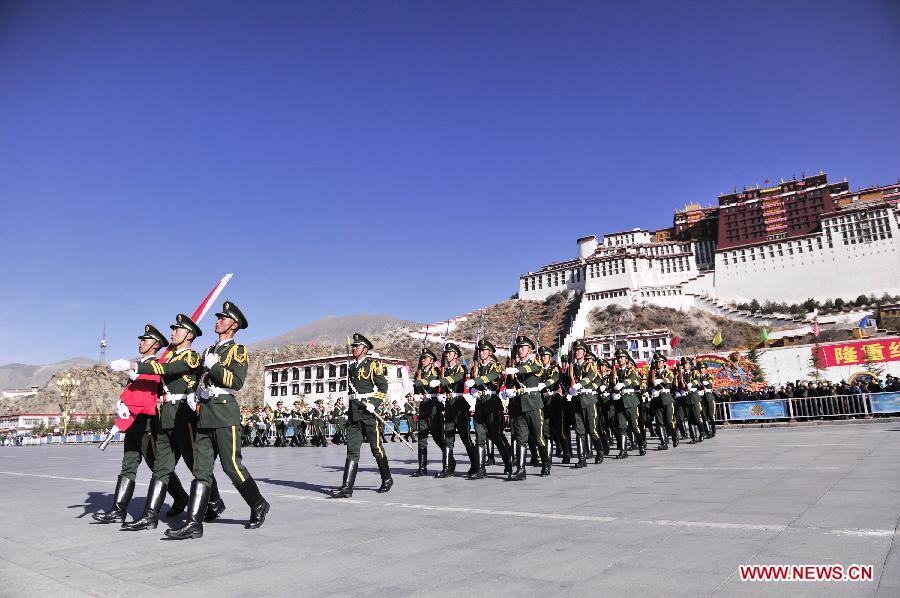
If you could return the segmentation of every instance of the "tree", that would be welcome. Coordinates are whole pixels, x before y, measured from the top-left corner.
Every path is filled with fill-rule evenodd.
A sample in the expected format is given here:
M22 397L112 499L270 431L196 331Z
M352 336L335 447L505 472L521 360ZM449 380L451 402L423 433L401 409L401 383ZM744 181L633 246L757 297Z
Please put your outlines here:
M839 297L834 300L834 305L835 309L840 310L842 310L845 306L845 301L841 298Z
M867 296L863 294L862 294L857 297L857 298L855 302L857 306L863 306L868 304L869 300Z
M807 313L812 312L817 308L819 304L816 300L812 298L808 298L807 300L802 303L803 311Z
M758 313L761 309L761 307L759 301L755 299L754 299L750 301L749 307L749 311L753 313Z
M883 365L876 361L874 361L868 353L864 353L865 357L863 364L863 368L866 373L871 376L874 380L878 381L882 379L886 370Z
M823 374L825 367L820 354L820 346L817 341L812 351L812 354L809 360L809 363L812 369L808 376L809 379L817 383L823 382L824 378Z
M748 360L752 367L751 374L753 382L760 383L765 383L766 379L765 372L759 362L760 353L752 344L748 352Z

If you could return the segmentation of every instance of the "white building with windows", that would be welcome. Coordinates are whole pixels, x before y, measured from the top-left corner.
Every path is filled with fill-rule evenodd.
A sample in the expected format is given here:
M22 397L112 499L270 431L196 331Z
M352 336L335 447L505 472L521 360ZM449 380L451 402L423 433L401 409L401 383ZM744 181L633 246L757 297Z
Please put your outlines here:
M602 359L612 359L615 351L618 347L627 350L636 361L647 361L658 351L662 352L667 357L674 353L671 344L672 334L667 328L660 329L646 330L588 336L583 339L595 355Z
M274 407L280 399L289 407L297 400L304 400L308 405L319 399L325 400L326 405L333 405L338 397L343 397L346 403L348 392L347 383L348 363L347 354L285 361L266 364L265 369L263 394L266 404ZM406 360L378 356L377 358L384 364L389 387L387 397L388 401L397 400L400 405L404 405L406 392L412 392L412 383Z

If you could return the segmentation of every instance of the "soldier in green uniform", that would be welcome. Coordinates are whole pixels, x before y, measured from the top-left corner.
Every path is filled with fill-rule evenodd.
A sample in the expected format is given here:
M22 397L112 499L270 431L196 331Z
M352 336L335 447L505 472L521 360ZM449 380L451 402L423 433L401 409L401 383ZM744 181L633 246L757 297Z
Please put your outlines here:
M123 529L134 531L157 528L158 516L166 489L166 484L171 478L179 459L183 459L188 468L193 472L195 464L194 443L197 421L195 391L201 371L200 355L191 348L193 340L202 335L202 329L186 314L177 314L175 323L170 325L172 357L164 364L151 360L135 364L133 369L139 374L156 374L162 377L163 392L158 409L160 424L160 431L157 437L157 457L142 516L133 522L124 524ZM214 477L211 481L211 500L204 507L203 515L206 520L214 520L226 509L219 493Z
M693 360L688 357L682 357L683 377L683 382L686 394L688 409L689 430L692 443L696 442L701 443L707 435L702 405L703 399L701 394L703 386L699 371L695 368ZM696 427L696 436L693 428Z
M471 437L469 422L469 413L470 407L464 392L466 369L459 360L460 350L456 343L445 343L443 351L443 365L437 378L429 380L429 387L435 389L440 387L441 391L437 398L444 404L443 426L442 469L435 477L440 478L448 477L452 473L451 462L456 436L458 435L465 448L470 461L470 466L467 476L472 476L479 468L477 451Z
M654 417L657 427L657 434L660 440L659 450L668 450L668 438L671 437L673 447L677 447L679 442L674 425L674 400L672 393L675 381L675 375L667 366L667 358L660 352L655 352L648 376L648 385L651 397L651 408L654 412Z
M640 422L640 402L641 383L639 374L634 362L629 353L620 348L616 350L615 355L617 362L617 367L613 372L614 385L612 398L616 402L618 426L617 445L619 452L617 458L623 459L628 457L625 441L625 435L627 431L631 431L635 443L638 447L640 456L646 454Z
M181 529L166 531L166 536L175 539L200 538L203 534L203 516L206 510L213 481L213 467L218 456L223 469L251 510L250 519L245 528L254 529L262 526L270 505L262 496L257 485L242 462L238 428L240 424L239 406L233 394L243 387L248 367L248 353L245 346L235 343L234 337L238 330L247 328L248 324L243 312L231 301L225 301L214 326L219 340L204 352L202 363L205 370L197 391L200 411L194 446L195 453L193 473L195 478L192 483L187 522Z
M276 437L274 446L279 447L287 445L286 434L289 416L289 413L285 406L283 401L278 400L273 414L275 426L275 433Z
M713 390L713 379L698 361L696 367L699 372L699 379L701 386L699 390L702 397L702 401L704 420L706 424L707 439L713 438L716 434L715 412L716 406L715 396Z
M346 427L347 443L347 454L342 485L330 493L333 498L348 498L352 496L357 473L361 445L364 440L368 442L379 469L383 484L375 491L384 494L391 489L393 482L383 444L383 426L375 416L375 412L385 399L388 389L388 384L382 362L367 355L374 345L366 337L359 333L354 333L351 343L351 348L353 359L348 369L349 389L352 393L349 403L349 419Z
M333 444L342 444L344 441L345 430L347 418L345 414L346 409L344 406L343 397L338 397L332 410L332 422L335 427L335 431L332 440Z
M597 419L597 413L596 409L597 399L595 384L598 374L597 370L592 359L589 359L590 350L583 341L577 340L573 345L574 358L567 373L568 394L573 404L576 436L576 448L578 461L574 468L582 468L587 466L586 460L589 453L588 436L597 448L596 459L601 463L603 458L603 451L599 444L599 436L596 425Z
M610 455L610 437L615 434L615 424L617 420L616 409L616 401L612 400L611 375L611 364L606 359L600 359L597 364L598 374L596 381L598 395L598 431L604 455Z
M399 435L400 425L402 418L403 411L396 400L392 401L390 409L391 413L391 425L393 432L391 441L394 442L398 441L397 436Z
M562 464L570 464L572 455L571 446L571 431L573 417L571 399L567 392L570 383L567 376L569 369L569 355L562 355L559 367L559 383L551 396L549 419L547 423L551 430L551 435L556 443L557 454L562 457Z
M417 443L418 455L418 469L411 476L416 477L427 475L427 441L430 434L434 441L443 454L444 441L443 428L443 406L439 399L439 394L436 388L430 386L430 381L440 377L439 369L435 365L437 357L431 349L423 348L419 360L419 366L414 376L414 397L418 399ZM455 470L455 460L451 453L450 458L450 471Z
M310 411L310 415L312 428L311 432L312 438L311 445L316 446L323 447L327 446L325 431L325 412L323 399L317 399Z
M543 369L540 386L542 395L544 422L543 431L545 439L550 448L555 441L559 450L564 453L564 442L558 433L554 434L554 430L552 426L553 416L553 399L559 394L561 373L559 366L553 362L554 351L546 346L539 346L538 355ZM553 452L548 449L548 456L552 462Z
M477 345L478 359L472 366L469 379L464 383L469 390L470 405L474 410L474 418L478 467L475 473L470 475L469 479L482 479L486 476L487 443L490 439L499 450L504 466L504 474L512 473L510 448L502 428L503 418L503 406L498 393L502 368L495 358L495 347L488 339L481 339Z
M109 512L94 513L93 518L100 523L124 523L127 513L127 507L132 496L138 467L143 459L151 470L154 468L157 456L156 439L159 427L158 416L142 413L134 415L134 420L125 433L121 471L118 478L113 506ZM141 356L139 363L143 363L154 359L159 350L169 344L160 331L151 324L146 324L143 333L139 337L139 352ZM187 505L187 494L174 470L167 479L167 489L173 500L173 504L167 515L171 517L181 513ZM128 374L131 381L129 385L140 384L142 390L149 391L158 389L159 383L158 378L144 379L137 381L139 374L129 369ZM123 370L128 362L124 360L119 360ZM161 501L165 491L159 496Z
M415 400L412 392L406 393L406 402L403 408L403 416L407 424L408 431L405 435L408 442L413 441L413 435L416 431L416 419L418 410L418 406Z
M542 467L541 476L550 475L551 465L548 452L548 447L543 434L543 401L538 387L543 371L541 364L530 355L535 348L534 342L526 336L518 336L513 348L517 356L514 366L509 367L504 370L507 385L502 398L508 400L509 413L515 454L516 470L510 474L508 481L526 480L525 451L530 437L535 437Z

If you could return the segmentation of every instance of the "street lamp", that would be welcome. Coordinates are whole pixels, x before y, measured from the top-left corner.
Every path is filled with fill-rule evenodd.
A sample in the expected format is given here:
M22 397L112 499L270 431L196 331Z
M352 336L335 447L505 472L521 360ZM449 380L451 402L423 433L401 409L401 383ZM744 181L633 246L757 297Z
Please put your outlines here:
M56 381L57 386L61 395L64 400L64 413L63 434L64 438L67 434L67 429L69 418L69 403L81 381L71 376L71 373L66 373L64 376Z

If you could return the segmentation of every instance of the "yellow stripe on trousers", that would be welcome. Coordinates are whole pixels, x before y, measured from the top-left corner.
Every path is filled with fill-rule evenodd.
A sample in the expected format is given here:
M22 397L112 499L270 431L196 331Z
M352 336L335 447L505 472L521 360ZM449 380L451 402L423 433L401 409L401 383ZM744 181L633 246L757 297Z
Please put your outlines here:
M375 422L376 444L380 456L384 456L383 448L381 443L380 430L380 423L376 418Z
M242 482L246 481L240 470L236 461L236 449L237 443L235 430L235 426L231 426L232 444L232 452L231 456L232 460L232 464L235 471Z

